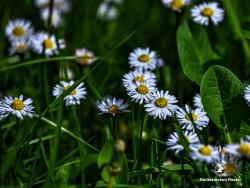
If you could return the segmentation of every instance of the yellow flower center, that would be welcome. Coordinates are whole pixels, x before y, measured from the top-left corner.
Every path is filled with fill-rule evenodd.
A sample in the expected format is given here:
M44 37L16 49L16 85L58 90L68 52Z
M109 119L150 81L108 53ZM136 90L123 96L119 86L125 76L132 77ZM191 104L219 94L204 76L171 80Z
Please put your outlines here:
M119 111L119 107L117 105L113 104L112 105L109 109L109 112L112 113L118 113Z
M147 94L148 92L148 87L144 85L139 85L136 90L138 90L136 91L140 94Z
M155 105L158 107L163 108L167 106L168 104L168 100L163 97L161 97L155 100Z
M192 113L185 115L185 119L189 121L193 120L194 121L198 120L197 119L197 115L193 113Z
M149 61L150 59L150 58L148 54L143 54L138 57L138 61L143 62L141 63L145 63Z
M204 8L201 12L202 15L207 17L211 17L212 16L214 12L212 8L208 7Z
M77 90L75 89L68 95L75 95L77 92ZM70 89L71 85L67 85L64 89L65 92L69 87Z
M136 76L133 81L133 82L140 81L138 82L143 82L144 80L144 79L143 75L139 76Z
M223 166L223 171L227 176L231 176L235 174L237 170L237 169L234 164L232 164L228 163Z
M26 44L19 44L19 46L18 44L16 48L19 50L24 50L26 46L24 45Z
M85 65L89 63L89 61L93 58L90 56L82 56L80 59L82 64L86 64Z
M18 26L14 28L12 32L13 34L14 35L20 37L24 35L25 33L25 31L23 27Z
M172 7L170 8L176 9L180 9L184 6L183 1L184 0L173 0L170 5Z
M52 41L49 37L48 39L44 40L44 45L45 49L50 49L54 47L52 46L54 46Z
M21 111L24 107L24 105L23 101L18 99L14 99L11 105L11 107L15 110Z
M201 153L201 154L206 156L210 156L212 152L210 148L208 146L204 146L199 149L199 153Z
M242 144L240 144L240 145L237 149L238 152L244 155L249 156L250 156L250 148L248 144L244 143Z

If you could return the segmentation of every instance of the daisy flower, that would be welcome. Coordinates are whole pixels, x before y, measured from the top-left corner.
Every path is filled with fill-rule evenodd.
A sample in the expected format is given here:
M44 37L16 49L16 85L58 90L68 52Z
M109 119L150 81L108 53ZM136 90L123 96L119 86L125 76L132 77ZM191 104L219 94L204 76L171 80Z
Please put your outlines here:
M58 39L59 49L65 49L66 47L66 42L64 38L60 38Z
M35 107L31 104L33 103L32 99L28 98L29 99L24 100L23 95L21 95L18 97L13 98L12 96L6 97L5 95L4 99L0 100L0 114L2 118L5 118L11 114L16 116L21 119L22 119L26 116L32 118L33 116L34 111L33 111Z
M184 144L184 139L183 141L175 131L174 133L170 134L169 137L165 143L166 143L167 147L168 150L172 150L176 152L174 153L177 154L184 149L183 142ZM191 132L187 131L184 132L184 136L185 138L187 143L190 144L198 144L200 142L198 137L196 133Z
M155 51L152 51L148 48L136 48L134 51L129 54L129 63L131 68L138 68L142 70L154 70L156 67L158 60L157 56Z
M156 86L156 78L155 74L149 71L143 71L139 69L135 69L137 70L131 71L123 76L123 79L122 79L124 87L126 88L131 84L136 82L137 81L141 83L142 82L144 82L150 84L152 86Z
M201 96L197 93L193 98L194 107L204 109L204 105L203 107Z
M98 17L103 20L109 21L113 20L118 17L118 10L116 6L112 5L108 4L110 3L102 2L104 3L101 3L98 9L97 13L97 17Z
M191 144L190 147L190 151L191 149L190 155L192 159L200 161L200 162L213 163L219 160L219 156L218 151L215 150L213 146L209 145L199 144Z
M209 25L209 20L211 20L212 21L214 25L218 25L218 23L222 21L224 18L224 10L218 7L218 3L216 2L212 2L206 3L208 2L202 2L204 3L194 6L191 10L191 15L193 19L193 21L199 24L207 26Z
M22 54L26 52L30 49L31 43L31 41L27 39L23 38L19 39L16 39L11 41L11 48L9 49L10 55L12 55L16 53Z
M250 106L250 85L248 85L245 89L244 93L244 97L248 105Z
M84 65L89 65L93 63L96 59L96 58L93 52L85 48L79 48L75 50L75 56L78 58L76 59L79 64Z
M127 88L128 94L132 99L132 101L136 101L134 102L141 104L144 102L148 102L150 97L151 96L154 91L155 93L156 88L153 86L145 82L138 82L138 81L135 83L131 83Z
M57 54L58 54L58 49L55 36L54 35L50 36L49 35L48 33L44 32L38 32L32 39L32 45L33 49L36 53L41 54L42 54L44 50L44 52L47 58L48 57Z
M7 25L5 29L5 35L10 39L8 40L13 40L18 39L31 37L33 33L33 29L31 25L31 22L24 19L16 19L14 20L10 20Z
M181 109L183 108L178 108L176 112L176 115L179 123L182 127L184 129L190 130L194 130L194 126L200 130L201 130L206 127L209 122L209 119L206 113L202 109L198 108L197 108L194 110L193 110L187 105L185 105L185 110Z
M162 0L163 4L168 7L172 9L173 10L180 12L181 12L182 8L190 4L191 0Z
M127 109L128 106L125 102L124 104L124 100L120 99L118 99L106 96L102 101L98 101L96 105L100 112L102 112L99 114L110 114L114 116L121 113L128 112L130 111L128 110Z
M69 1L67 0L54 0L54 7L62 12L67 12L69 11L71 7ZM48 8L50 3L50 0L35 0L35 5L39 8Z
M178 102L174 96L169 94L169 92L168 91L164 92L163 90L159 91L155 91L152 95L149 96L149 102L143 106L147 109L145 109L149 114L155 118L158 117L162 120L162 119L166 119L167 117L171 117L175 112L178 107L176 104Z
M62 16L61 11L58 11L60 10L54 8L52 12L51 20L51 24L56 28L60 26L62 22ZM41 17L45 24L47 24L49 16L49 8L46 8L42 9L40 13Z
M213 170L214 173L220 177L225 177L234 176L237 172L241 170L242 166L242 161L239 157L232 155L228 154L224 156L220 162L216 163L215 170Z
M250 142L247 140L245 140L241 139L240 144L230 144L225 146L224 148L225 152L241 157L245 157L250 158Z
M80 83L72 92L67 95L64 99L66 103L66 106L79 105L81 99L85 99L86 97L86 88L84 87L84 83ZM65 82L67 81L60 81L60 83L55 85L54 89L53 87L53 93L52 91L53 96L54 96L58 97L75 83L75 82L71 80L72 81Z

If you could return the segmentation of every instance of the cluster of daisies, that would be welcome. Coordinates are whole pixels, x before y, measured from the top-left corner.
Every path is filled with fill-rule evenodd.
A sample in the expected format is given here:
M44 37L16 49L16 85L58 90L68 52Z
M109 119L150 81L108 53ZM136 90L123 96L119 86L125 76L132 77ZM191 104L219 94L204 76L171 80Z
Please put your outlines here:
M53 8L51 12L51 23L55 28L60 27L63 21L62 18L63 14L67 13L70 9L70 4L68 0L54 0L53 3ZM50 0L35 0L35 4L40 10L40 14L41 18L47 26L50 14Z
M116 18L117 18L119 11L118 13L118 8L121 3L122 5L123 0L104 0L99 6L97 13L97 17L103 20L107 21L111 21L115 19Z
M40 31L35 33L33 28L31 22L25 19L17 19L13 20L10 20L6 26L5 30L5 34L9 41L11 45L10 52L11 55L16 53L19 54L23 54L32 49L35 53L39 54L43 54L44 53L47 57L58 54L60 49L61 49L65 48L64 39L58 39L57 41L55 36L44 31Z
M191 15L193 19L193 21L199 24L203 25L208 26L210 21L215 25L216 25L224 19L224 10L219 7L217 2L203 2L203 3L196 5L191 9ZM191 4L191 0L162 0L163 4L168 7L175 11L179 11L178 12L182 11L183 8Z
M250 158L250 136L246 136L246 139L241 139L240 143L229 144L223 147L221 146L217 146L205 145L200 142L198 137L196 133L192 132L184 131L183 133L183 137L180 136L175 132L169 136L168 140L166 141L167 149L172 150L177 154L181 153L184 149L184 143L188 143L188 151L191 158L200 162L200 163L204 163L209 164L214 166L212 172L216 173L218 176L223 177L232 176L236 174L237 172L241 170L242 166L243 160L246 160Z

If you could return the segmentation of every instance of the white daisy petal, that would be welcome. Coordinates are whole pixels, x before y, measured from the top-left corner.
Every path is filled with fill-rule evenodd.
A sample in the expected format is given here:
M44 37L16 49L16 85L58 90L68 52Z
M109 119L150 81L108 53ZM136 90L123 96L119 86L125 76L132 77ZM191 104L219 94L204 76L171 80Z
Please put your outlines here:
M178 121L182 128L188 130L193 130L194 132L194 127L192 126L196 126L197 129L201 130L208 125L209 121L209 119L205 112L201 109L199 108L195 108L197 109L193 110L187 105L185 105L185 110L181 108L178 108L176 112L176 114Z
M80 83L73 91L64 98L66 105L66 106L79 105L81 99L85 99L86 97L87 91L86 93L86 88L84 87L84 83ZM75 83L72 79L71 81L65 82L67 81L60 81L60 83L55 85L53 89L52 94L53 96L58 97L71 86Z
M210 164L210 163L214 163L219 160L219 154L217 150L212 146L211 145L195 144L190 144L190 147L189 145L191 152L190 150L190 155L192 159L197 160L200 162L204 162Z
M22 119L26 116L31 117L33 117L33 113L34 113L33 109L36 108L31 104L33 103L32 99L29 98L25 100L22 99L24 99L22 95L18 96L20 97L15 97L14 100L12 96L6 97L5 95L4 99L0 100L0 115L2 119L5 118L10 115L14 115L21 119Z
M32 36L33 32L33 29L31 25L31 22L24 19L18 19L14 20L10 20L7 25L5 29L5 34L8 38L11 42L11 40L15 40L26 39Z
M172 9L173 10L180 12L181 12L182 8L190 4L191 0L162 0L163 4L168 7Z
M77 58L77 62L82 65L89 65L93 63L95 60L96 62L96 58L93 52L85 48L79 48L75 50L75 55Z
M175 132L171 134L170 133L169 137L166 142L167 148L169 150L173 150L177 154L184 149L183 144L184 140L183 142L179 137L179 135ZM198 144L200 142L198 137L196 133L187 131L186 132L185 130L184 135L186 139L186 142L189 144Z
M149 48L138 48L129 54L129 63L131 68L134 68L142 70L153 70L157 68L158 60L158 58L155 52L150 50Z
M149 97L149 101L151 101L143 106L147 109L145 109L149 114L155 118L157 117L161 119L166 119L167 117L171 117L175 112L178 107L176 104L177 102L176 98L174 96L170 95L168 91L164 92L163 90L159 91L157 90L150 96Z
M102 101L98 101L96 105L98 109L99 109L101 113L99 114L112 114L110 115L114 116L118 114L126 112L129 112L129 110L125 109L129 106L121 99L118 99L107 96L105 96Z
M57 45L55 36L53 35L50 36L48 33L44 32L38 32L32 39L32 47L35 53L42 54L44 50L44 52L47 57L51 56L59 54L58 53L58 47Z
M194 6L191 10L191 15L193 19L193 21L199 24L207 26L208 25L210 20L214 25L216 25L224 19L224 10L218 7L218 3L216 2L202 2L204 3Z

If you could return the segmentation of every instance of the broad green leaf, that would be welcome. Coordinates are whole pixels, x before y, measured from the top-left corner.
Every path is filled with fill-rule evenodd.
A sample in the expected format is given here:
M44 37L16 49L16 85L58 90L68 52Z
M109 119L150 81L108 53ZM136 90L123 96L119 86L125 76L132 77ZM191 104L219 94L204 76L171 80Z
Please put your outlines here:
M110 178L109 172L108 170L108 166L110 163L112 159L114 150L114 141L110 140L108 140L103 146L100 152L97 160L97 164L98 166L101 170L101 175L104 180L104 181L109 182ZM113 179L115 183L127 183L128 179L128 167L127 160L124 154L121 155L121 160L118 161L120 164L122 168L121 172L114 178Z
M239 127L241 122L247 115L249 110L245 109L247 108L242 95L244 88L240 80L231 71L224 67L215 65L209 68L205 74L202 80L200 89L202 100L205 110L214 123L220 128L224 128L228 126L227 128L231 129L235 127Z
M212 50L206 31L201 27L196 27L193 34L191 32L188 25L186 21L178 28L177 33L177 43L178 53L182 68L185 75L191 80L200 85L201 80L203 75L203 68L202 66L207 62L213 60L219 59L219 56Z

